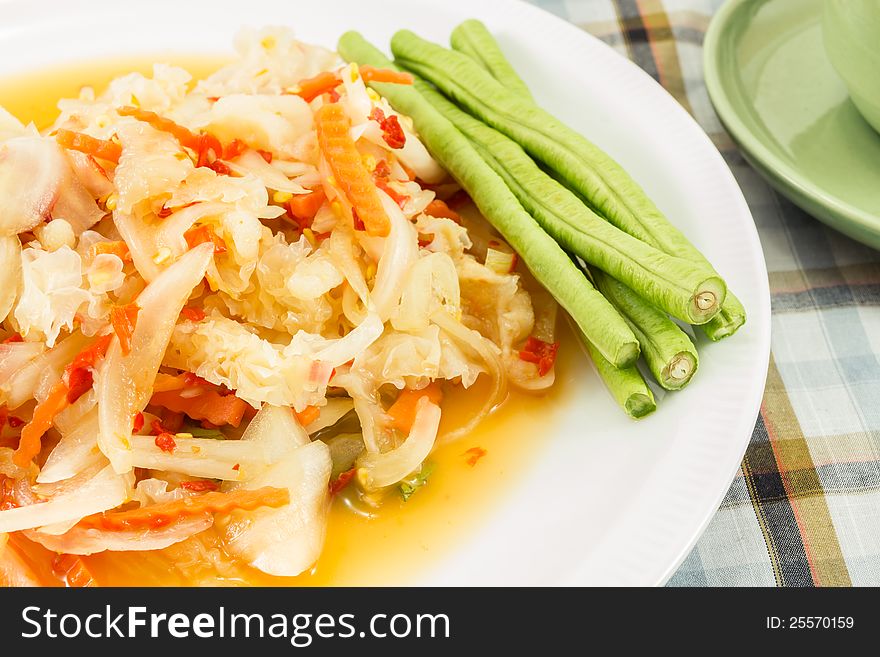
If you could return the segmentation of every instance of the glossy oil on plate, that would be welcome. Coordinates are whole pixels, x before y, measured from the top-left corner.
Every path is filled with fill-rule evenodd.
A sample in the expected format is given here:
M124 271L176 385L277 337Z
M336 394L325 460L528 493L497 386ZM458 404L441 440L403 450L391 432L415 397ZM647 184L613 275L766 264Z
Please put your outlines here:
M705 40L705 66L707 89L722 122L750 161L777 189L809 213L838 230L873 247L880 248L880 135L871 128L850 100L845 85L833 69L824 48L821 25L822 0L729 0L714 18Z
M715 344L700 340L701 368L688 390L661 398L658 413L640 422L631 421L618 409L585 359L579 361L564 407L549 415L541 430L546 433L528 465L480 522L414 577L402 578L391 563L372 579L381 584L566 585L582 584L657 585L669 578L711 519L739 466L758 414L768 364L770 323L767 274L755 226L730 171L701 129L652 79L596 39L533 6L509 0L432 2L428 0L330 0L314 3L256 0L244 2L179 3L162 0L147 4L91 1L73 4L0 1L0 75L81 59L159 52L224 54L240 26L292 25L300 39L332 47L342 32L355 28L383 47L397 28L409 28L444 43L453 27L468 16L484 19L542 104L618 158L669 216L712 261L747 307L750 321L734 338Z

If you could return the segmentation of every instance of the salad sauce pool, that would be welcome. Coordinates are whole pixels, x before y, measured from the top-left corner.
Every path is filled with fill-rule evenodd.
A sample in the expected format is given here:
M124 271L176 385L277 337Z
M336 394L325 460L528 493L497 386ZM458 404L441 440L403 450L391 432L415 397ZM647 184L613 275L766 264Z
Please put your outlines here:
M574 360L581 352L563 317L559 317L560 347L556 370L556 384L547 392L535 395L511 390L506 400L470 436L437 448L428 459L435 465L426 485L417 490L406 502L396 489L389 492L380 506L373 508L358 500L351 487L333 499L323 553L313 569L295 578L272 577L231 559L221 550L217 532L213 529L162 551L103 553L81 558L97 585L370 585L406 584L442 560L468 535L489 519L504 495L528 471L529 463L551 437L555 423L555 411L563 406L562 400L574 377ZM155 61L181 66L199 80L226 63L223 56L166 55L142 56L68 65L0 79L0 104L24 122L33 122L40 130L50 126L57 116L57 100L77 97L84 86L91 86L99 94L113 78L132 71L150 75ZM470 390L448 389L442 407L441 435L465 424L480 407L490 387L483 376ZM65 585L65 574L52 566L56 555L18 535L11 535L8 542L43 585Z

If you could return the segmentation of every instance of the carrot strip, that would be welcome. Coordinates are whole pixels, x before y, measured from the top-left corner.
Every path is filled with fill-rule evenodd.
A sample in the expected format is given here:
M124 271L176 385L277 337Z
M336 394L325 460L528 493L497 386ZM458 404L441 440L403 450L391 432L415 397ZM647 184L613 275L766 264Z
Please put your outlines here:
M114 511L91 515L82 519L78 526L85 529L94 528L114 531L119 530L154 529L166 526L180 519L207 514L226 514L234 510L252 510L262 507L278 508L290 503L289 490L280 488L264 487L257 489L240 489L230 492L208 492L202 495L161 503L124 511Z
M115 255L120 258L123 262L132 262L132 258L128 245L123 241L114 241L110 242L98 242L91 246L89 250L92 258L102 254L108 254Z
M183 375L174 376L160 372L156 376L153 387L153 393L164 392L184 389L187 385Z
M307 194L293 196L288 203L290 213L301 228L310 227L314 218L326 199L326 196L322 188L318 188Z
M125 106L117 109L117 113L121 116L130 117L134 118L139 121L147 123L153 128L162 132L167 132L173 136L180 142L182 146L195 150L199 148L199 136L195 134L187 128L178 124L177 123L154 112L130 106Z
M122 147L113 141L96 138L86 134L64 129L59 129L56 134L56 141L64 148L81 152L111 162L118 163L122 153Z
M59 381L52 388L47 398L36 406L32 419L22 430L19 445L13 456L13 462L20 467L25 467L40 453L42 445L41 440L43 435L52 425L55 417L69 405L68 398L68 387L63 381Z
M317 420L320 415L320 409L315 406L308 406L301 412L293 411L300 425L305 426Z
M208 133L195 133L183 126L154 112L129 106L117 109L117 113L121 116L128 116L147 123L157 130L169 133L176 138L183 147L191 149L196 155L196 167L209 167L219 174L228 175L231 171L217 159L223 157L225 150L219 139ZM237 150L238 145L231 150Z
M292 93L302 98L307 102L310 102L323 94L331 91L341 83L341 79L336 73L330 72L322 72L315 76L301 81L292 89Z
M129 354L131 350L131 341L136 324L140 307L135 303L130 303L125 306L121 306L114 307L111 311L111 323L115 333L120 341L120 345L123 355Z
M52 566L52 570L55 575L64 581L66 585L73 588L92 587L96 586L95 578L84 562L81 557L71 554L59 554L53 559Z
M446 218L450 219L456 223L460 224L462 223L462 219L461 215L451 208L443 201L439 199L433 199L424 210L424 214L439 218Z
M202 309L190 307L184 307L181 311L180 316L188 320L196 322L203 321L206 317L206 313Z
M154 392L150 404L160 406L174 412L182 413L195 420L205 420L217 426L230 425L238 427L248 406L246 402L231 394L223 395L214 390L207 390L193 397L186 397L176 390L158 392Z
M363 65L359 67L361 77L368 83L373 82L409 85L414 84L414 77L409 73L387 69L377 68L367 65Z
M220 254L224 253L228 250L223 239L217 235L213 227L206 224L198 227L191 228L184 233L184 237L190 249L194 248L200 244L209 242L214 244L214 254Z
M390 426L404 433L409 433L415 420L417 403L423 397L427 397L433 404L438 404L442 401L443 395L441 387L436 383L432 383L420 390L403 389L397 399L387 412L391 419Z
M13 462L20 467L26 467L40 452L42 445L41 440L46 431L51 427L56 416L92 386L92 376L89 368L93 367L98 359L104 355L114 335L109 334L99 337L81 351L65 369L60 381L53 386L47 398L36 406L31 421L22 428L19 445L13 456Z
M316 113L315 120L320 150L327 161L339 185L365 227L368 234L372 236L387 236L390 230L390 221L382 206L381 201L371 175L364 163L349 132L351 125L343 107L338 104L326 104Z

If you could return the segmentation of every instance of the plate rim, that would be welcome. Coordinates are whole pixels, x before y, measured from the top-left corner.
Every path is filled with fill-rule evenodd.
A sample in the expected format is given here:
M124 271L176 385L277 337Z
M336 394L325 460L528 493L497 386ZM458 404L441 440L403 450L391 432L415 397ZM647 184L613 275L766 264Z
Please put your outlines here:
M744 427L747 422L749 429L734 437L740 442L737 461L731 460L729 476L722 483L717 476L717 493L711 497L711 506L707 501L695 530L691 531L687 541L677 541L676 558L668 563L661 572L659 566L653 569L658 575L643 585L662 585L669 579L699 539L714 516L740 466L743 455L748 446L763 395L770 352L770 333L771 325L769 285L766 264L754 218L732 172L708 136L693 117L654 79L633 62L596 37L576 25L524 0L490 0L480 4L480 10L515 10L525 17L531 16L572 39L590 42L591 47L601 47L628 71L627 77L659 104L659 110L678 126L686 126L690 144L696 146L719 165L713 175L730 193L737 206L730 214L742 214L743 241L754 256L754 261L749 267L750 275L756 275L760 285L754 294L761 307L750 309L750 325L755 332L756 348L755 355L760 359L758 372L747 381L749 395L744 410L737 416ZM570 569L561 580L563 584L596 583L582 580L582 569L587 559L586 554L580 561L572 563ZM24 0L0 0L0 12L15 6L29 8L33 6ZM446 5L467 7L465 0L456 0ZM430 0L415 0L415 4L431 5ZM87 3L82 3L79 9L88 8ZM764 320L758 325L758 315ZM622 578L615 583L626 583ZM696 512L689 517L696 519Z
M856 207L816 185L809 184L796 168L775 155L760 139L737 112L731 99L730 84L723 81L721 54L724 44L733 41L732 31L728 27L738 13L747 10L747 6L785 0L726 0L711 20L704 39L703 66L707 91L711 102L723 125L747 158L778 189L808 212L815 212L826 223L850 222L863 235L872 234L875 240L880 240L880 215L875 215ZM846 229L835 225L840 230Z

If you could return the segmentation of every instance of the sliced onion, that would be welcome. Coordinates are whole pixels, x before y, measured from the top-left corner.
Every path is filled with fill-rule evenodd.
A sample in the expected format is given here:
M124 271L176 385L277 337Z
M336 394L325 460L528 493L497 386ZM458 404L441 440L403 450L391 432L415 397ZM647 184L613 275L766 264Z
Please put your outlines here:
M239 440L220 440L205 438L185 438L175 437L176 447L170 452L164 451L157 446L153 436L131 436L129 440L132 449L127 454L127 460L135 467L185 474L189 476L237 481L251 472L263 469L274 461L268 453L250 443Z
M99 448L110 460L117 472L126 472L132 468L129 439L134 414L143 410L150 398L154 381L180 313L192 291L202 280L213 257L213 243L204 243L188 252L165 270L139 294L138 303L141 309L131 340L131 351L125 356L115 336L98 373L96 385L99 413Z
M47 501L7 510L0 511L0 532L10 532L68 522L77 521L85 516L115 508L127 500L130 492L130 477L117 475L110 466L106 466L93 477L74 490L61 494Z
M380 489L397 483L418 469L430 453L436 440L441 414L439 406L432 403L427 397L422 397L417 404L415 419L409 435L402 445L384 453L365 452L357 461L359 480L367 491Z
M24 136L11 139L0 145L0 235L12 236L32 229L49 217L58 197L65 170L69 168L62 150L53 139L39 137Z
M34 530L25 531L25 536L50 550L60 553L83 555L88 555L106 551L118 552L159 550L184 540L211 527L214 521L213 515L205 514L199 516L181 519L170 525L156 529L124 530L116 530L110 531L91 528L87 529L75 526L63 534L53 535Z
M67 431L62 432L62 438L53 449L37 478L37 482L41 484L58 482L75 476L101 462L104 458L97 445L98 423L98 408L93 408L74 426Z
M301 426L291 437L291 415L288 410L268 406L259 412L265 414L255 431L250 436L246 434L242 442L287 445L288 449L278 463L239 484L227 485L226 490L241 488L259 488L265 486L288 487L291 503L278 509L261 509L246 513L236 512L231 515L224 536L226 550L264 572L278 576L295 576L307 569L315 562L320 554L325 534L329 501L328 483L332 466L328 447L320 441L310 442Z
M0 271L0 322L4 321L12 309L19 290L21 278L21 245L18 236L0 236Z
M30 362L45 352L45 345L41 342L18 342L12 343L0 344L0 381L7 381L11 376Z
M457 342L465 346L480 357L486 365L489 374L493 380L493 387L481 409L465 426L446 434L441 438L443 442L450 442L463 436L470 434L473 430L507 394L507 377L495 345L485 338L478 332L466 327L443 310L439 310L432 315L432 321Z
M371 295L372 300L382 321L389 319L397 305L411 268L418 258L418 235L415 228L403 214L398 205L385 192L379 191L383 207L391 222L390 232L385 242L378 265L375 283Z
M265 453L269 462L273 463L279 460L292 449L308 444L310 440L307 432L296 420L294 414L287 408L264 404L261 409L254 417L242 436L241 441L247 444L251 450Z
M364 444L367 450L374 453L380 451L379 436L376 430L377 425L381 425L385 414L379 402L376 384L369 375L362 373L356 374L350 371L337 374L333 381L334 385L343 388L351 398L360 423Z
M312 435L321 430L335 424L354 408L353 399L346 397L333 397L327 399L327 403L321 407L319 417L305 427L308 434Z
M376 313L370 313L363 322L343 337L333 341L330 345L319 351L314 356L315 360L331 367L338 367L350 361L365 350L382 335L384 328L383 322Z
M292 181L280 170L269 163L257 152L253 150L247 150L235 159L225 162L232 172L242 176L252 175L260 180L266 188L276 191L294 194L308 194L309 190Z
M158 277L162 269L153 259L158 250L157 244L159 225L150 225L130 215L115 210L113 217L114 225L129 249L135 267L143 279L149 282Z
M89 389L86 393L81 396L75 401L55 416L53 423L55 427L62 435L73 431L79 427L85 417L92 413L96 407L97 401L94 389Z
M42 383L47 383L47 375L51 375L53 381L57 381L64 367L69 364L78 353L89 343L90 339L77 332L62 339L51 349L31 360L0 384L0 398L4 399L9 409L14 410L35 396Z

